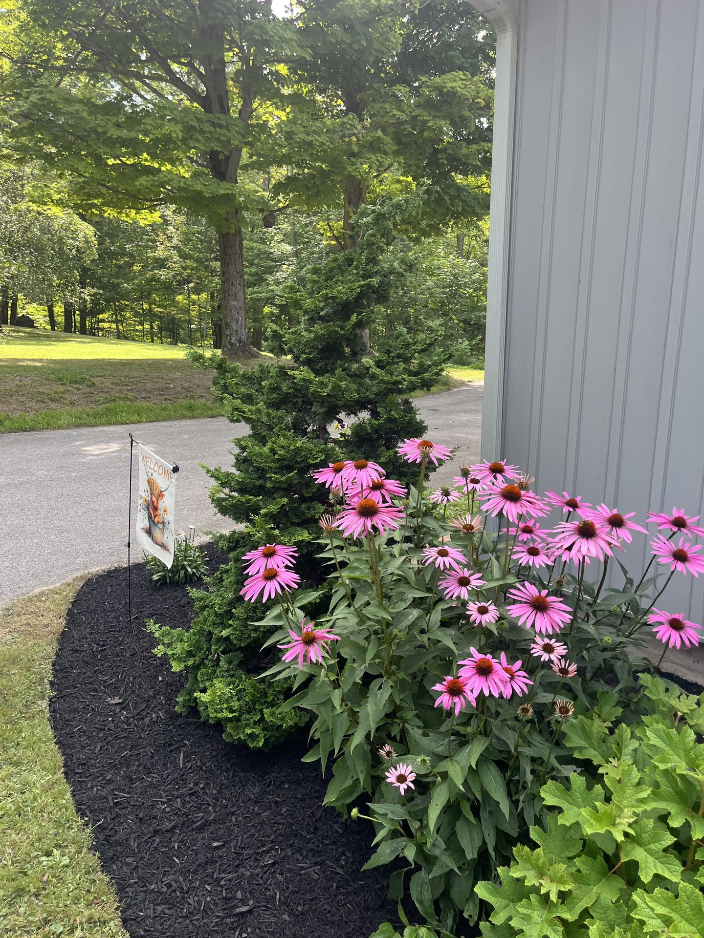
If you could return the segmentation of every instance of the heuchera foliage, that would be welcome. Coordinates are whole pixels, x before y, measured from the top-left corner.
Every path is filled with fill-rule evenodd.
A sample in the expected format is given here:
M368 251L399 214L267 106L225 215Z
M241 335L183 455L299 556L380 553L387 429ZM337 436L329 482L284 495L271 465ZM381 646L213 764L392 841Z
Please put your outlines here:
M159 642L157 654L168 654L174 669L188 671L188 682L178 701L179 712L196 706L205 720L222 723L226 740L269 748L308 718L300 710L281 711L289 682L274 684L256 679L267 664L259 651L273 628L261 620L264 614L241 601L241 556L253 547L274 541L296 545L300 554L297 572L308 585L319 585L323 577L315 540L319 533L318 518L330 503L330 493L311 478L311 470L349 454L364 454L368 459L382 461L403 480L408 469L394 449L401 438L421 434L424 427L408 394L430 388L442 374L445 358L429 335L415 341L401 330L379 345L372 356L366 353L365 332L371 325L377 303L385 300L391 287L402 282L406 270L390 250L396 227L418 209L413 200L396 199L374 208L363 208L356 217L361 236L356 250L332 253L323 263L309 268L302 283L290 285L284 303L299 326L278 336L278 351L291 358L247 369L218 357L208 361L216 367L215 389L230 421L247 423L250 433L238 440L233 469L215 468L208 471L215 483L211 498L220 513L245 527L218 541L233 561L209 578L207 591L193 591L197 616L190 631L151 627ZM340 418L350 425L341 434L332 429Z
M415 935L407 914L444 936L468 935L483 913L480 898L499 899L497 892L476 890L478 880L493 881L510 858L549 871L546 880L533 868L525 884L504 882L501 897L517 895L520 906L515 935L602 935L573 927L593 904L597 920L602 906L617 906L625 880L648 888L628 913L651 922L674 897L663 898L668 873L675 876L683 906L691 900L691 874L701 857L688 829L676 836L658 818L671 812L673 832L686 821L701 841L703 762L692 728L679 728L671 713L690 713L696 705L671 701L669 723L656 714L635 673L647 665L636 654L645 633L662 627L652 610L676 572L672 563L660 586L648 573L660 556L660 541L652 540L653 558L638 583L624 570L624 587L605 587L606 566L633 536L648 531L629 516L553 493L540 497L517 467L486 462L462 471L456 479L467 515L446 521L448 505L428 498L423 484L427 461L448 454L435 441L414 439L398 447L410 461L419 457L419 481L404 502L391 496L383 506L371 499L372 489L358 483L354 461L339 475L343 510L322 522L321 555L329 564L332 589L327 613L303 624L303 612L320 598L291 588L278 596L263 624L279 629L268 641L287 650L285 658L266 673L294 684L295 693L283 708L312 713L314 747L306 758L332 773L324 803L373 822L375 850L366 869L393 863L389 893L399 901L399 916ZM570 832L569 870L556 859L558 835L548 809L563 806L565 824L584 824ZM527 840L529 830L550 832L550 862L513 849ZM564 929L542 930L543 916L559 894L571 911ZM699 643L699 626L667 613L671 635L663 635L664 652L689 627L692 645ZM492 938L513 938L502 898ZM598 899L598 885L617 864L624 866ZM656 846L667 850L679 836L671 857L659 860ZM304 660L301 651L314 645L319 653ZM396 934L387 923L377 937Z

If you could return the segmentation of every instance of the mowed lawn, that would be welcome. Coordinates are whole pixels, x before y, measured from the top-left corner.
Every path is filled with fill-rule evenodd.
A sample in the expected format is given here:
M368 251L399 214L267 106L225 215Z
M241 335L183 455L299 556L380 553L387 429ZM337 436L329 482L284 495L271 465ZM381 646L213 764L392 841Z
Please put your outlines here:
M212 400L212 371L195 368L185 357L186 351L183 347L98 338L5 326L0 335L0 432L50 429L219 415L222 409Z

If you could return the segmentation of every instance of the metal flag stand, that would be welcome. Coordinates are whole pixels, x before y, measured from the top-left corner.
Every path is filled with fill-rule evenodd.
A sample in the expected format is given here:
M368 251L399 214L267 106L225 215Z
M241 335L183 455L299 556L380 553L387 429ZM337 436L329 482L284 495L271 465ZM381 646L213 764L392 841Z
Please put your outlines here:
M130 442L129 477L129 497L128 520L127 556L128 578L128 620L131 626L132 620L131 591L131 546L132 524L132 490L133 468L133 452L134 444L140 445L140 441L136 440L130 431L129 436ZM177 474L180 467L176 464L172 464L172 471Z

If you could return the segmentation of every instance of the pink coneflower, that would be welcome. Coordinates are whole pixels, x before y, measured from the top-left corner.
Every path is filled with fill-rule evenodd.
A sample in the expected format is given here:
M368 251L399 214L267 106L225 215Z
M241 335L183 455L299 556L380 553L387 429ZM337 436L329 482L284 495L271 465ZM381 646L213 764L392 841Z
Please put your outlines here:
M517 561L520 565L538 568L552 563L553 559L553 554L549 551L548 547L540 543L535 542L527 544L517 544L514 549L513 554L513 559Z
M470 651L472 657L459 662L460 667L459 676L466 682L469 692L476 697L480 693L497 697L504 696L505 685L509 683L509 677L498 661L488 654L482 654L471 646Z
M551 666L552 670L563 677L570 678L576 676L577 672L577 668L576 664L571 662L565 657L558 657L551 662Z
M393 760L396 756L395 750L389 743L385 744L378 750L378 754L384 759L388 761Z
M433 686L432 690L441 692L441 696L436 699L435 706L436 708L440 706L447 710L454 709L457 717L467 703L475 704L475 697L469 691L467 687L467 682L461 677L446 676L443 681Z
M701 629L701 626L687 620L682 615L674 616L667 612L654 609L648 617L648 623L657 623L653 631L658 639L669 646L679 648L683 645L687 647L699 645L700 636L697 630Z
M426 439L415 438L411 438L406 440L401 444L397 448L398 453L404 457L409 463L419 463L424 459L430 459L437 466L439 460L446 460L451 458L451 451L446 447Z
M370 498L374 500L379 504L391 504L391 497L404 497L406 494L406 488L399 481L384 478L380 478L373 481L363 492L364 497Z
M530 491L522 489L516 484L508 483L488 487L480 496L483 510L494 517L501 513L515 524L521 516L529 512L532 515L546 514L548 510L540 498Z
M485 459L481 462L470 467L470 471L473 477L478 478L482 484L503 484L508 481L513 480L518 472L518 466L507 464L505 460L500 460L491 462Z
M505 653L501 651L500 660L501 667L509 679L503 690L503 696L508 699L514 694L520 697L528 690L528 686L533 684L525 671L521 670L522 660L517 661L512 665L508 664Z
M533 626L538 634L557 632L572 619L572 610L557 597L548 596L547 589L540 591L531 583L524 582L509 590L509 596L519 601L506 607L509 614L518 619L520 625Z
M693 523L699 520L699 516L689 516L685 515L683 510L679 510L673 506L672 516L665 513L656 513L648 512L647 523L656 523L659 529L669 529L676 533L687 533L696 536L704 536L704 528Z
M462 493L447 486L442 486L431 493L429 497L431 502L445 506L453 502L460 501L463 497Z
M404 517L401 509L388 505L381 505L373 499L366 497L357 500L343 509L336 518L335 525L346 536L358 537L372 534L376 529L380 534L388 530L398 529L400 520Z
M583 501L581 496L570 496L567 492L563 492L561 495L551 490L545 493L546 499L553 505L557 507L561 507L564 513L570 513L574 511L580 511L585 508L590 508L591 504Z
M466 534L472 534L482 530L484 523L483 516L479 514L473 516L470 514L466 514L458 517L451 522L451 524Z
M290 570L283 568L273 568L269 567L257 574L249 577L240 593L246 601L254 602L263 590L262 602L266 602L270 598L284 591L287 592L298 587L301 578Z
M437 547L427 548L423 550L423 565L426 566L432 564L438 569L443 570L451 568L457 570L466 565L467 561L460 550L442 544Z
M531 645L530 650L531 655L538 658L543 661L555 661L568 654L568 649L565 644L549 639L536 640L537 641Z
M493 602L469 602L466 611L473 625L484 626L488 623L494 623L499 619L500 614L498 609Z
M540 530L540 524L533 518L524 518L516 527L509 530L509 535L516 537L519 542L530 542L542 540L545 536L543 531Z
M681 537L677 546L659 534L655 540L650 541L652 552L656 555L658 562L664 564L670 564L671 571L677 570L685 574L688 570L693 576L698 577L699 572L704 571L704 558L696 555L702 549L701 545L694 546Z
M269 544L248 552L242 558L243 562L249 562L244 571L249 575L258 573L267 568L280 569L291 566L297 557L297 549L289 546Z
M350 491L365 489L371 486L373 482L385 476L385 470L380 466L374 462L363 459L356 460L347 462L342 473L343 486Z
M579 563L583 558L588 565L593 557L603 561L605 555L612 556L612 546L618 546L618 540L610 533L610 529L603 524L588 517L582 520L559 523L554 530L556 536L552 542L552 546L556 554L561 553L563 560L570 560Z
M483 487L482 481L478 476L474 475L468 467L461 467L459 476L453 478L453 482L464 494L481 491Z
M592 509L585 509L584 517L595 521L605 526L614 537L621 538L628 543L632 542L631 531L637 531L645 534L649 533L644 527L629 520L637 513L633 512L623 515L615 510L610 509L604 503Z
M398 788L401 795L405 794L406 788L414 789L413 781L417 775L412 770L412 766L407 764L401 763L389 769L386 774L385 778L388 783Z
M335 489L343 489L343 474L348 464L346 461L339 461L331 463L325 468L313 471L311 474L316 481L323 484L327 487Z
M292 642L276 646L286 651L282 658L283 662L291 662L297 658L299 670L303 667L303 658L306 664L322 664L322 653L328 651L328 642L335 640L340 640L340 637L326 630L313 628L313 623L306 623L304 618L301 624L301 635L297 634L294 630L288 629Z
M458 570L454 570L446 574L439 582L438 586L447 598L454 599L460 598L466 601L469 597L469 592L476 590L485 585L485 582L479 574L473 574L466 567Z

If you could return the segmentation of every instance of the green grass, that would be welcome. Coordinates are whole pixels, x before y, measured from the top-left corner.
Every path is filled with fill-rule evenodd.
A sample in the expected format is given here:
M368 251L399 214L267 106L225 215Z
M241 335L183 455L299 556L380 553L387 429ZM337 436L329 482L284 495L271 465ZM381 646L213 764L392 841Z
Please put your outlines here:
M0 673L3 687L0 696L0 934L5 938L54 938L58 935L76 938L128 938L120 922L116 893L91 848L91 834L78 817L63 772L62 758L55 744L48 718L49 682L57 638L64 624L66 610L81 581L75 581L14 602L0 611Z
M195 367L185 358L185 347L164 346L11 327L2 331L0 341L0 433L212 416L222 414L222 407L214 402L211 389L213 372Z
M449 365L446 369L447 374L452 378L460 382L484 382L484 369L472 367Z

